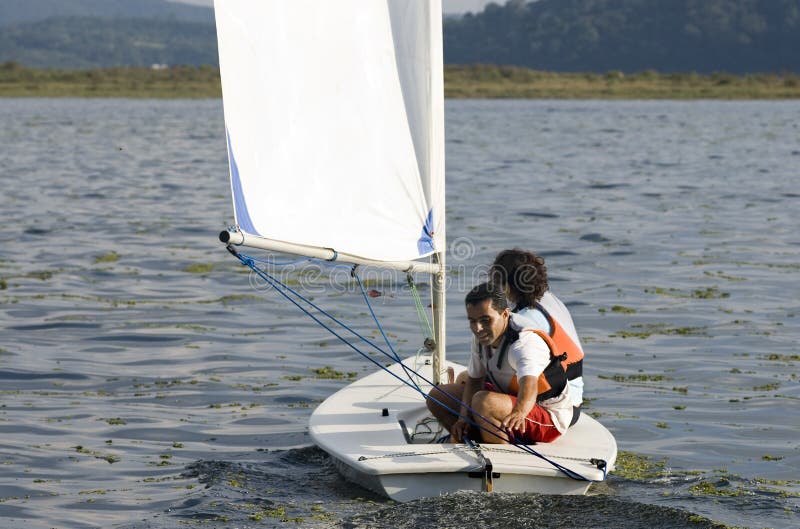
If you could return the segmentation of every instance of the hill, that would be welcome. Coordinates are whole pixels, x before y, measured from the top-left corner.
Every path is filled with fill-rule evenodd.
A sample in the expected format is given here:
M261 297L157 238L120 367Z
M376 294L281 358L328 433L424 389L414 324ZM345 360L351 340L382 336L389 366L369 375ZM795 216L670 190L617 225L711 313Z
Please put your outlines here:
M180 65L218 65L215 26L211 24L178 21L173 19L148 19L138 18L104 19L89 17L55 17L36 22L3 28L0 34L0 63L12 61L33 67L79 69L120 66L150 66L154 64Z
M506 5L489 4L482 13L445 21L445 62L452 64L483 63L517 65L535 69L568 72L589 71L594 72L613 71L634 72L654 69L663 72L689 72L708 73L718 71L741 73L800 71L800 0L541 0L534 2L511 0Z
M171 18L179 21L214 24L213 9L162 0L1 0L0 5L0 27L36 22L53 17L67 17L76 16L80 17L115 18Z

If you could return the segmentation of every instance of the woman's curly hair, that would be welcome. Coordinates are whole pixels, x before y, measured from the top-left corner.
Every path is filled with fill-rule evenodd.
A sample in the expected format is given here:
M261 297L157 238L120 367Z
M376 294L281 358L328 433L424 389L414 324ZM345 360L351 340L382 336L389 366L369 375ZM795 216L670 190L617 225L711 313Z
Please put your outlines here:
M496 257L490 269L490 277L492 281L508 287L511 292L513 301L522 306L531 306L538 301L549 288L547 276L547 269L543 258L531 252L525 251L518 248L501 251Z

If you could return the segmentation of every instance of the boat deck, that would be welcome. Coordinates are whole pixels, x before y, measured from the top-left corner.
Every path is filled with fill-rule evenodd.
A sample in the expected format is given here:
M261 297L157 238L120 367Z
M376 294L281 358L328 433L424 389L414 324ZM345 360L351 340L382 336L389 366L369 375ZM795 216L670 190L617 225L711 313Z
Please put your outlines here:
M379 371L353 383L331 396L316 409L310 420L310 433L316 444L331 455L344 475L349 479L400 501L460 490L486 490L486 459L492 464L491 490L496 491L584 494L592 482L570 479L545 460L513 446L482 444L479 451L464 444L436 443L441 434L439 424L430 417L419 393L393 376L406 377L401 364L395 364L386 371ZM532 446L535 451L592 481L601 481L605 475L591 460L604 460L612 471L617 451L615 440L608 430L588 415L582 414L578 422L556 441ZM409 358L403 362L427 378L432 378L429 357ZM431 385L420 383L421 390L428 392ZM464 366L448 363L458 372Z

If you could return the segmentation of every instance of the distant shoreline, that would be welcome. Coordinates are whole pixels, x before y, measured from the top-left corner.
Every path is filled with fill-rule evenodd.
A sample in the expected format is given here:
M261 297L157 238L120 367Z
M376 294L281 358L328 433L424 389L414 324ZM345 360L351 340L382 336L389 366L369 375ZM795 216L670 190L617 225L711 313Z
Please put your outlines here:
M574 99L790 99L800 99L800 74L764 74L738 75L719 73L706 75L690 73L682 74L663 74L652 71L630 74L620 72L594 73L561 73L537 71L518 67L485 65L465 66L447 65L444 72L445 98L465 98ZM0 97L154 98L163 99L221 98L219 69L207 66L183 66L158 69L129 67L83 70L57 70L28 68L12 62L0 65Z

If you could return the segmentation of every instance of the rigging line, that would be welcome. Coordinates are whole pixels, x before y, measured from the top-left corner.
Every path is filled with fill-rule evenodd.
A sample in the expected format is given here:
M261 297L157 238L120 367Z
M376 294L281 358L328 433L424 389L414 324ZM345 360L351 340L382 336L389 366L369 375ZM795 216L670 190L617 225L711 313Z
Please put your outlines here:
M420 296L412 275L408 272L407 276L407 280L416 308L418 321L421 331L426 338L433 339L433 332L426 312L422 304Z
M370 346L387 357L392 360L399 361L397 357L396 352L394 357L372 341L359 333L289 286L267 272L255 266L251 257L245 254L240 254L232 249L228 249L235 255L247 266L277 290L305 313L311 317L324 328L342 340L349 345L351 344L333 332L330 328L293 300L288 297L281 289L290 292L298 299L304 302ZM386 369L376 362L381 368ZM365 354L357 350L361 355Z
M376 344L360 334L296 291L267 272L259 269L244 261L242 263L247 265L264 279L269 281L273 287L279 287L289 291L299 299L303 301L330 319L349 332L389 358L399 363L403 368L415 390L424 395L424 393L413 379L412 374L424 379L418 372L405 365L402 360L392 346L391 343L383 330L373 310L359 277L354 273L355 267L352 274L358 282L367 305L393 355L389 354ZM320 321L315 319L318 323L340 339L342 339ZM240 254L247 259L254 261L251 257L245 254ZM387 369L376 362L372 362L383 369ZM332 264L329 266L343 266L339 264ZM270 275L268 280L263 274ZM345 340L341 340L349 345L351 344ZM362 356L363 353L357 350ZM310 316L308 312L304 310Z
M432 400L451 413L456 416L461 417L460 411L451 408L436 398L429 395L423 391L412 381L406 380L391 372L384 366L356 347L289 296L285 291L291 292L295 296L315 309L349 332L389 358L394 360L394 358L376 344L360 334L296 291L267 272L256 267L253 260L248 256L239 253L229 246L228 250L247 266L272 286L283 296L316 322L349 347L377 366L386 371L404 384L417 391L424 399ZM467 411L480 418L506 436L502 437L480 425L467 416L462 417L472 425L492 435L501 440L511 443L525 451L531 450L525 445L516 444L513 439L509 438L500 427L495 426L492 422L455 396L439 388L440 392L448 396L460 406L465 405ZM406 366L400 361L408 377L408 370L431 386L436 385L420 373Z
M380 352L390 358L391 356L375 344L358 333L342 322L335 318L293 289L268 273L257 268L252 260L239 258L240 260L267 281L287 299L315 321L349 347L377 366L386 371L402 383L419 392L425 399L432 400L454 415L461 417L460 410L454 410L439 400L425 393L412 381L406 380L391 372L378 362L367 355L356 347L289 296L282 289L287 290L310 305L354 335L360 338ZM471 412L485 421L506 437L504 437L484 427L468 417L464 417L465 420L480 429L499 439L507 442L528 453L544 460L569 477L576 480L591 481L583 476L547 458L528 446L523 444L480 414L458 398L440 389L439 390L461 405L462 404ZM415 370L410 370L431 386L435 385ZM401 362L407 376L410 369Z
M260 276L267 281L283 296L328 331L349 347L377 366L386 371L402 383L419 392L425 399L432 400L454 415L461 417L460 409L456 411L437 399L423 392L414 384L391 372L378 362L367 355L356 347L289 296L284 290L287 290L310 305L354 335L360 338L380 352L391 358L391 356L375 344L332 316L296 291L270 274L256 267L252 259L241 256L234 249L229 247L229 251ZM573 479L592 481L547 458L526 445L522 444L458 398L440 389L438 390L445 394L458 403L465 406L471 412L493 426L498 432L503 433L504 437L478 424L468 416L463 418L469 423L501 440L506 441L520 449L544 460ZM433 386L434 384L416 371L412 370L416 375L427 383ZM401 362L405 370L409 369Z
M394 356L394 358L402 367L409 380L418 392L422 391L414 379L411 373L409 372L410 368L404 364L392 345L377 317L370 302L361 280L356 271L357 266L353 266L352 275L356 280L359 286L365 302L377 326L387 345Z
M365 302L375 323L385 342L392 354L391 358L398 362L402 362L398 354L392 345L377 317L369 300L366 292L358 274L356 272L356 266L354 266L351 273L352 277L355 278Z
M416 390L427 400L432 400L454 415L461 417L460 410L454 410L436 398L423 392L410 382L392 372L351 343L288 295L284 290L288 291L310 305L333 321L383 354L391 358L387 352L334 317L290 287L267 272L260 269L256 266L252 258L240 254L228 244L227 250L239 259L242 263L250 268L277 290L281 295L346 345L380 368L384 370L402 383ZM587 481L593 481L547 458L528 446L523 444L484 417L458 398L440 389L438 390L465 407L474 414L493 426L499 432L507 437L503 437L478 424L468 417L462 417L468 422L479 429L488 433L501 440L508 442L523 451L542 459L572 479ZM429 385L435 386L432 382L416 371L410 370Z
M266 272L259 269L255 265L251 259L244 257L233 249L229 247L229 251L238 258L244 265L249 267L274 288L286 299L293 304L313 320L349 347L374 364L378 367L386 371L402 383L424 394L424 392L415 387L398 375L390 371L384 366L359 349L295 300L283 290L286 290L298 297L347 330L370 345L378 351L391 358L391 356L375 344L332 316L309 300L304 297Z

